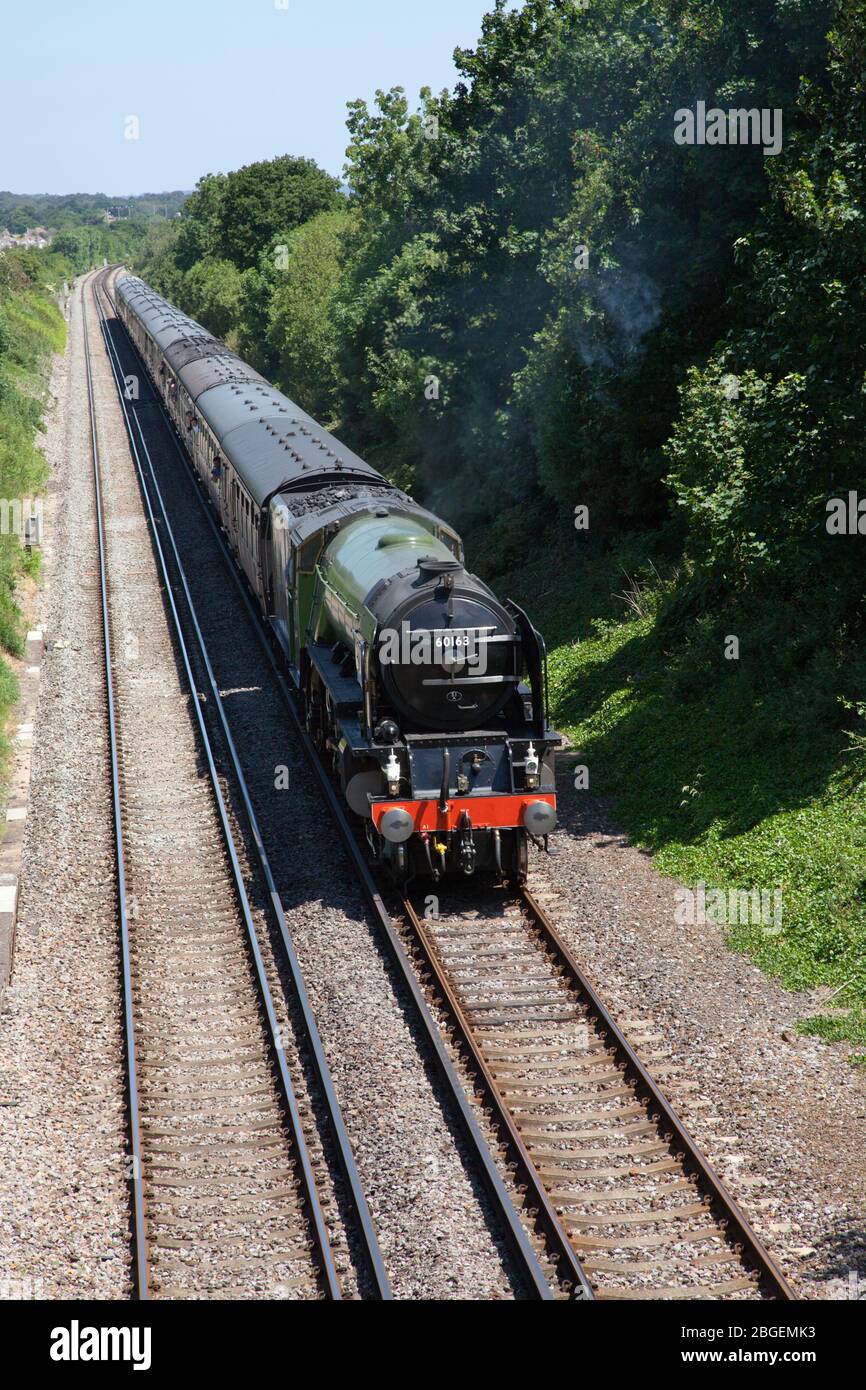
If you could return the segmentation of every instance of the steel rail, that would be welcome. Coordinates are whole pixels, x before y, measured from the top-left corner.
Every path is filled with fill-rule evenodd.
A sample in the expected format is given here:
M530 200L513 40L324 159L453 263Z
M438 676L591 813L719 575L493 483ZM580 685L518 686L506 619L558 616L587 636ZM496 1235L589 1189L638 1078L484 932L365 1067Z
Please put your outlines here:
M128 1111L128 1125L131 1165L130 1173L134 1259L134 1290L139 1301L147 1301L149 1297L149 1269L143 1186L142 1148L130 946L126 897L126 877L117 726L113 681L110 608L108 590L101 468L87 320L87 291L93 279L91 275L82 283L82 317L92 465L94 483L107 711L107 718L121 957L121 980L123 1004Z
M545 944L617 1051L637 1091L658 1115L669 1130L686 1168L692 1170L709 1195L724 1226L726 1238L733 1244L739 1243L746 1258L755 1268L766 1288L776 1299L796 1302L796 1296L783 1274L693 1137L669 1103L619 1027L595 987L586 975L545 910L526 886L520 888L520 898Z
M344 846L391 959L413 1003L434 1058L438 1072L453 1103L465 1140L475 1157L489 1197L499 1215L513 1253L522 1269L530 1295L543 1301L556 1298L502 1178L428 1006L413 967L354 834L303 721L260 614L230 552L158 393L154 393L167 433L192 482L194 492L211 529L227 569L249 615L253 629L270 666L279 691ZM126 335L132 351L142 360L132 340Z
M588 1300L596 1298L591 1283L546 1192L544 1185L519 1131L500 1093L494 1077L473 1033L472 1027L439 961L428 932L410 900L404 896L401 905L414 931L426 966L435 977L440 994L444 997L452 1021L482 1083L488 1105L494 1113L497 1126L504 1132L517 1164L519 1180L527 1187L538 1214L537 1219L550 1248L555 1254L562 1278L574 1287L576 1297Z
M473 1035L473 1029L438 959L428 931L409 898L403 897L401 906L413 928L427 968L435 976L436 986L444 999L461 1043L471 1057L500 1130L504 1130L517 1162L518 1176L532 1194L532 1199L538 1210L538 1219L550 1247L555 1253L563 1278L573 1285L578 1298L596 1298L589 1279L550 1200L521 1135L503 1099L486 1059Z
M263 876L278 925L305 1031L305 1037L313 1056L316 1079L325 1101L330 1129L336 1144L341 1171L348 1187L377 1294L383 1301L392 1299L390 1283L342 1114L297 953L290 934L284 908L274 877L241 763L225 712L223 702L163 498L155 473L152 460L137 412L132 408L129 413L135 424L143 456L146 460L158 507L160 523L168 540L192 628L241 798L257 860ZM123 375L116 347L110 340L104 315L102 322L119 392Z
M159 538L159 528L152 506L139 453L131 427L122 382L110 348L104 313L98 298L100 286L94 283L94 300L100 319L103 337L123 413L130 445L147 513L152 540L194 711L223 835L254 964L260 997L265 1010L283 1096L288 1114L315 1241L329 1298L340 1302L342 1295L292 1081L287 1066L280 1028L267 978L244 879L204 717L163 548Z

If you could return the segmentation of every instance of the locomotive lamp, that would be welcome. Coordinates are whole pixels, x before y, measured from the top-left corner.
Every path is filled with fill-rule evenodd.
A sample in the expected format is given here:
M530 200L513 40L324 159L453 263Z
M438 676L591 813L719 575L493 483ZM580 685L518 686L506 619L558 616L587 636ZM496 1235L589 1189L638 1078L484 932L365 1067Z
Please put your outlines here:
M378 743L394 743L400 738L400 732L395 722L391 720L384 720L376 726L374 733L374 737Z
M528 789L534 789L538 788L540 783L539 768L539 762L535 748L533 743L530 743L526 754L524 768L525 766L525 784Z
M407 841L414 831L415 827L413 819L405 809L399 807L388 810L383 816L379 826L381 833L385 839L392 843L399 844Z
M384 771L388 787L388 794L392 797L398 796L401 777L401 769L399 760L396 756L394 747L390 751L388 760L385 765Z

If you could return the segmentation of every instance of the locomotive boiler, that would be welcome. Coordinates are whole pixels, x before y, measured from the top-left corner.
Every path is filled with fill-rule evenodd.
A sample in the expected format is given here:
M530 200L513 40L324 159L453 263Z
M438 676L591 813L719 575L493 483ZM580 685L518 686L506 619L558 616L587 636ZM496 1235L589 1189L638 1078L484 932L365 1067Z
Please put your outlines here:
M331 765L347 803L364 824L372 858L402 884L415 875L490 873L501 879L524 880L529 842L544 846L555 824L554 755L561 738L548 726L544 643L521 607L500 600L465 567L462 540L453 528L394 486L204 329L134 276L123 276L116 284L116 305L254 594L302 701L308 730Z

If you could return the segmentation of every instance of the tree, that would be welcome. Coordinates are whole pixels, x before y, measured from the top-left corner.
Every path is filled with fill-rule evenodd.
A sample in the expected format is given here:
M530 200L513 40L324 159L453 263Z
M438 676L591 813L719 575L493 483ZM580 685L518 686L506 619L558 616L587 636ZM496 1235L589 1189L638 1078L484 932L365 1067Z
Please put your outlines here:
M278 234L286 233L321 212L338 207L340 198L338 181L319 168L312 160L282 156L273 160L254 163L228 175L220 188L215 217L216 254L242 269L255 266L261 253L271 247Z
M141 247L135 259L135 271L151 286L180 307L184 307L183 271L178 264L177 246L181 235L182 223L175 221L152 221L149 225Z
M863 333L863 305L866 300L866 172L861 154L866 140L866 7L861 3L841 8L829 50L830 91L812 82L803 86L800 128L770 172L772 196L764 215L737 246L740 282L731 300L730 325L706 365L692 367L681 392L682 409L665 452L671 468L669 481L688 527L686 553L691 578L679 598L679 614L687 616L713 592L716 605L750 604L752 630L760 623L802 654L818 651L827 663L866 630L862 557L855 541L828 528L828 503L862 491L862 456L866 422L866 344Z
M324 212L287 234L285 264L281 260L274 274L267 335L271 347L277 376L289 395L317 418L327 420L333 416L336 394L336 351L337 329L334 313L334 295L340 284L344 266L344 242L352 223L352 216L345 207L329 212Z
M198 260L219 255L221 242L221 208L228 180L224 174L207 174L200 179L194 191L186 201L173 244L174 261L181 271L190 270Z
M700 97L733 105L784 107L786 121L796 124L795 97L801 73L820 74L830 5L822 0L733 0L722 13L698 0L596 0L588 10L576 0L529 0L517 11L497 1L475 50L457 52L461 80L452 94L423 94L421 111L411 116L401 93L378 94L376 112L357 102L350 113L349 180L366 236L349 276L356 301L368 304L369 316L346 313L344 412L360 443L380 432L407 467L422 459L422 478L442 496L442 460L446 458L455 513L471 499L519 499L541 484L563 509L592 499L597 517L654 527L668 514L662 448L677 409L676 387L691 361L709 351L724 326L725 300L735 277L732 243L750 228L767 194L766 161L761 148L684 149L673 142L674 111ZM392 406L411 377L406 366L426 358L441 364L444 404L395 427ZM431 252L423 277L413 261L412 306L395 292L392 317L376 294L364 291L397 273L405 249L422 238ZM369 410L369 368L386 373L394 367L393 391L383 380L376 395L389 414Z
M186 275L183 282L183 296L187 311L217 337L225 339L236 327L239 317L241 301L241 274L230 261L209 259L197 263Z

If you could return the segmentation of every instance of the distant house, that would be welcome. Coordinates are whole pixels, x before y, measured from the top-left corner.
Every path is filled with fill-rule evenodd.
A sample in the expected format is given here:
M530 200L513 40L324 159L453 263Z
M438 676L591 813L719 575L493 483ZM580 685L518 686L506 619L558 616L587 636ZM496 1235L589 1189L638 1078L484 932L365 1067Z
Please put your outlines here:
M17 247L33 248L40 249L48 246L52 238L47 228L37 227L28 230L19 235L13 234L6 229L0 230L0 250L9 249Z

